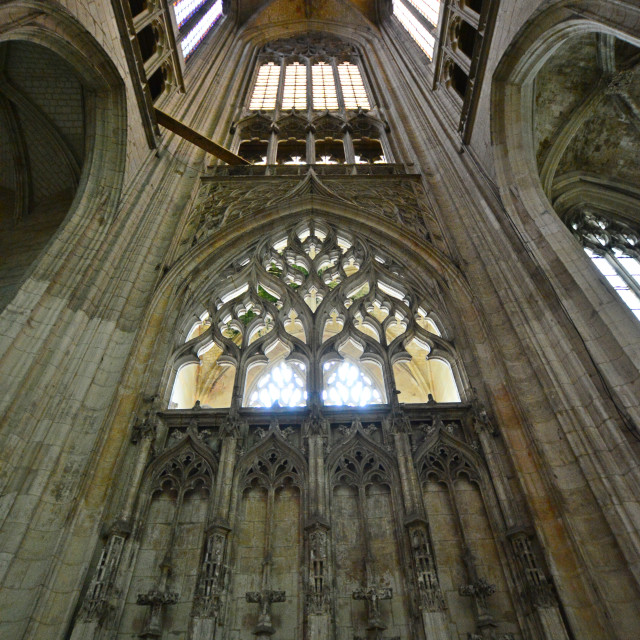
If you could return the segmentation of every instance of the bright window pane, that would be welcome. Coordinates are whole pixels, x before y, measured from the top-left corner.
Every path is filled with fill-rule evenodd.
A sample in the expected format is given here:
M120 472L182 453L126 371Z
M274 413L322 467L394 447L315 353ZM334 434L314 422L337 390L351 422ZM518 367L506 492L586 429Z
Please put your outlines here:
M630 288L622 277L617 272L613 266L605 257L598 254L586 247L585 251L598 269L605 277L609 283L632 311L640 320L640 299ZM630 259L637 265L635 259ZM636 269L636 265L631 268Z
M370 105L360 73L358 66L348 62L345 62L337 66L344 100L346 109L355 110L359 108L366 110L370 110Z
M333 70L332 65L322 62L312 65L312 83L313 109L320 110L338 110L338 105Z
M251 393L248 406L255 407L270 408L277 402L279 406L286 407L306 406L306 382L304 374L303 365L299 363L292 363L282 362L261 376Z
M630 277L634 279L640 285L640 262L635 258L623 252L622 250L615 248L614 251L614 255Z
M286 66L284 88L282 109L292 109L305 110L307 107L307 69L306 65L296 62Z
M393 0L393 12L403 26L409 33L414 40L427 56L431 60L433 56L433 52L435 41L434 37L428 31L405 5L399 0Z
M275 109L280 73L280 66L270 62L262 65L259 70L249 108L252 110L273 110Z
M323 392L323 400L325 405L338 406L342 405L355 406L364 406L370 404L380 404L384 402L381 392L376 388L371 377L365 373L354 363L347 361L341 362L329 362L324 365L325 388Z
M222 0L218 0L214 4L203 17L187 35L181 43L182 52L185 59L189 57L208 33L211 28L222 14Z
M435 26L439 24L438 23L440 4L440 0L408 0L408 2L414 6L417 10Z
M173 3L174 11L178 28L182 27L187 21L207 0L179 0Z

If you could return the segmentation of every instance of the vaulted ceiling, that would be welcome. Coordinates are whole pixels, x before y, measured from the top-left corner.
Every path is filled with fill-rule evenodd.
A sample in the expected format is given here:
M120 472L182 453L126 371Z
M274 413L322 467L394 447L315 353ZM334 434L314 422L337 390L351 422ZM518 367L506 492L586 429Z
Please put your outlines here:
M376 0L237 0L238 21L241 25L256 26L260 25L293 22L304 20L315 20L339 23L345 25L377 23L377 17Z
M564 196L569 188L576 192L578 182L588 186L592 201L594 190L609 191L612 197L619 198L620 214L638 218L630 209L640 208L640 50L629 44L610 35L592 32L575 36L559 47L541 69L535 82L534 123L534 140L537 162L543 187L560 213L565 206L576 204L576 195L568 199Z
M0 168L0 309L10 299L29 265L47 243L65 216L73 199L80 180L85 153L85 94L82 84L71 66L60 57L44 47L25 41L9 41L0 46Z

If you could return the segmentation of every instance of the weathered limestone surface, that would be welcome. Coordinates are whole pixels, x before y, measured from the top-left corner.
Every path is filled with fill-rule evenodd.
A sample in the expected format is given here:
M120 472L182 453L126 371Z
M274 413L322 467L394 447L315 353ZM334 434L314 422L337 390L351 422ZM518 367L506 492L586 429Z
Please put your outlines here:
M355 46L373 102L368 125L383 142L387 165L249 167L235 173L166 131L150 150L119 27L112 2L10 0L0 5L0 132L1 190L0 381L0 636L10 638L239 638L382 639L637 638L640 633L639 389L640 333L637 321L598 275L566 226L587 204L638 227L638 53L640 15L636 2L501 2L487 59L470 144L462 149L457 129L460 107L443 84L433 91L433 72L401 27L385 14L385 2L225 2L225 15L185 67L186 92L161 96L155 105L236 152L249 116L246 99L264 44L308 33L324 33ZM297 310L306 337L277 328L308 368L308 407L262 411L242 407L248 359L226 346L236 370L229 408L167 410L178 367L198 360L199 343L184 344L189 327L240 277L248 250L259 241L294 233L302 222L366 240L376 278L384 265L406 285L409 306L427 292L443 334L429 337L431 354L451 363L462 402L398 405L392 358L406 359L401 340L386 342L387 329L359 329L351 318L344 335L360 336L383 375L384 404L363 410L320 407L322 334L307 307ZM337 118L349 156L361 118ZM302 117L308 153L324 124L311 113ZM274 162L281 118L269 123L270 161ZM267 359L261 334L255 363ZM5 78L23 91L22 99L7 89ZM29 158L30 183L19 168Z

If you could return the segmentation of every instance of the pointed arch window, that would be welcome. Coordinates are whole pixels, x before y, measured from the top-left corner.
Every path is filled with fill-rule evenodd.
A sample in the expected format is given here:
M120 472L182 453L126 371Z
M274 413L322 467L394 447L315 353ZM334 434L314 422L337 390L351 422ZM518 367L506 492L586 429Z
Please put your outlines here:
M367 238L343 232L326 224L309 221L284 234L266 238L252 250L232 263L241 266L231 286L225 278L214 284L210 297L203 296L200 311L184 323L184 341L175 354L176 373L169 408L186 409L199 402L199 406L215 408L234 404L248 408L305 407L312 400L333 407L348 406L357 407L388 404L397 392L401 403L460 402L455 352L445 336L434 302L438 297L428 291L379 247L373 246Z
M248 395L247 406L267 408L274 406L289 407L306 406L307 393L306 386L305 365L301 363L290 363L282 361L263 374L257 381L254 388Z
M261 65L258 73L249 109L254 110L271 110L275 109L280 77L280 66L272 62Z
M640 321L640 234L628 225L600 214L582 212L571 221L569 225L574 234L578 238L594 265L633 313Z
M312 96L313 108L317 110L337 110L339 107L337 96L335 79L332 65L325 62L319 62L312 65Z

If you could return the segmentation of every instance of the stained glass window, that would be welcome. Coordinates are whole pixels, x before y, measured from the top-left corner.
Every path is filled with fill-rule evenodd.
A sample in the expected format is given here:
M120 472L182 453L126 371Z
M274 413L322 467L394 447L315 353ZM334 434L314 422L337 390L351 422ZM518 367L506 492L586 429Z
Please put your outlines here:
M176 353L177 369L169 406L173 409L210 408L232 405L255 408L306 407L312 396L327 406L363 406L389 403L388 385L399 393L399 401L410 404L427 403L431 395L437 402L460 402L451 348L432 315L435 297L409 271L405 271L382 248L373 246L369 238L353 233L346 234L329 225L311 220L302 222L285 234L267 235L233 263L238 265L232 284L226 277L214 282L184 325L184 342Z
M222 14L222 0L217 0L180 43L185 61L192 54Z
M177 25L180 29L188 20L207 0L179 0L173 3L174 11L176 19Z

